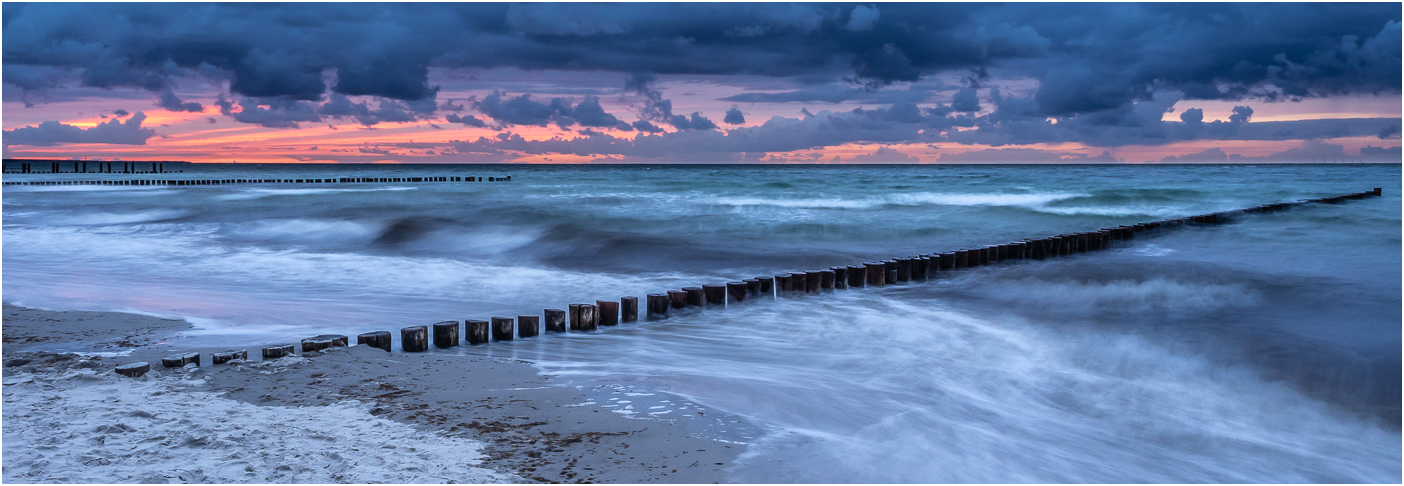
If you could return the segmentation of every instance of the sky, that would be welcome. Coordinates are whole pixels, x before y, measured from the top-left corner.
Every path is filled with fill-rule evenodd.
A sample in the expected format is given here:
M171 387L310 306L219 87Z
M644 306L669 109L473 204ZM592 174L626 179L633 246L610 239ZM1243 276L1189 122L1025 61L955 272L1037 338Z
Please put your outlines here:
M3 3L3 157L216 162L437 163L932 163L1401 162L1401 3L639 3L286 3L9 3Z

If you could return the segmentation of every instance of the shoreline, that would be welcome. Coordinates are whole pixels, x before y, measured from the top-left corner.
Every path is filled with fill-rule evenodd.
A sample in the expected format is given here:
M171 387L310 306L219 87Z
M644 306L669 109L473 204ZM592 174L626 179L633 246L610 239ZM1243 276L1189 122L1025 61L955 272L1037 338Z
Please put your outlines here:
M5 400L7 407L23 407L25 387L48 386L67 391L93 385L86 380L64 380L78 373L102 378L95 382L119 386L126 380L111 371L118 364L140 361L152 363L152 373L135 381L164 389L204 393L267 410L321 410L348 413L347 404L360 406L351 418L354 422L388 420L446 440L476 441L482 447L479 466L515 476L526 482L699 483L726 482L726 470L746 446L696 437L680 421L651 418L630 418L598 406L582 390L565 387L557 379L541 375L527 362L427 353L390 353L364 346L337 348L279 360L235 362L227 365L162 369L159 358L180 352L201 352L205 364L212 349L176 349L160 339L191 327L183 321L112 312L60 312L29 309L4 304ZM5 433L6 481L46 481L41 478L12 475L22 465L10 463L28 446L26 437L10 434L28 418L10 408ZM216 482L340 482L333 478L286 476L275 467L266 472L253 465L255 476L205 477ZM91 445L92 437L76 437L60 448L91 448L98 455L103 447ZM58 354L44 349L59 346L82 347L99 355ZM343 447L332 441L323 451L309 451L335 454ZM130 354L118 357L101 355L110 349ZM366 440L366 432L353 432L353 440ZM432 470L442 464L418 464ZM413 480L435 482L432 476ZM368 478L349 482L384 481ZM140 411L143 404L127 405ZM114 475L108 482L125 480Z

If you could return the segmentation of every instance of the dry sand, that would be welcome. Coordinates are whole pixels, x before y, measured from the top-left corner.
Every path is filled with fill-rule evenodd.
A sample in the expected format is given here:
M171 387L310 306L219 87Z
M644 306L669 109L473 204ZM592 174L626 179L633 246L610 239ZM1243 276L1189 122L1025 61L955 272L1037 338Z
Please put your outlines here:
M183 322L122 313L41 311L5 305L4 312L4 480L14 482L112 482L204 479L213 482L502 482L509 479L531 482L708 483L725 481L724 470L746 446L694 437L682 425L666 419L628 418L593 404L581 390L563 387L525 363L448 355L392 353L360 345L265 362L252 361L210 366L209 350L179 349L162 339L189 326ZM202 402L223 414L219 424L202 426L217 440L192 437L185 432L162 431L144 442L176 441L175 447L217 447L209 453L231 458L221 463L181 469L147 457L111 453L101 445L115 427L136 428L132 423L108 423L70 432L67 441L41 443L24 432L26 426L41 427L50 414L28 413L51 405L33 400L36 393L67 397L76 403L61 413L104 417L141 411L172 399L187 408L161 410L171 420L201 422ZM324 411L333 425L314 426L304 418L297 432L254 441L248 429L283 427L287 424L257 424L289 414ZM186 351L202 351L202 368L160 369L160 357ZM271 447L318 454L312 463L249 458ZM152 362L154 372L136 381L110 372L117 363ZM156 394L148 402L111 406L102 394L131 393L137 389ZM397 450L348 463L363 447L382 443ZM384 424L392 422L422 436L421 450L404 447L406 433ZM131 352L126 356L80 356L43 350L78 350ZM325 435L333 440L288 442L306 435ZM466 463L455 478L445 461ZM163 467L184 472L167 474L141 470ZM67 463L84 470L85 476L63 470ZM407 463L374 466L390 457ZM406 467L427 471L404 476ZM84 399L104 406L77 406ZM515 475L519 480L473 467ZM348 468L340 475L321 470ZM149 422L148 418L129 418L125 421ZM190 461L176 454L171 461ZM460 454L444 453L458 447Z

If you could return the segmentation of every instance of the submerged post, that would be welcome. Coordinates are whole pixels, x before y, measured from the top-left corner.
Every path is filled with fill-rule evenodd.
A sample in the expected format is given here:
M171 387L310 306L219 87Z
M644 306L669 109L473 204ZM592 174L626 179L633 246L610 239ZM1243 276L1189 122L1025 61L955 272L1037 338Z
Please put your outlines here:
M725 304L726 294L726 285L703 285L704 294L707 306L719 306Z
M669 306L669 300L666 294L651 293L646 295L646 311L647 309L646 319L651 320L667 318L667 313Z

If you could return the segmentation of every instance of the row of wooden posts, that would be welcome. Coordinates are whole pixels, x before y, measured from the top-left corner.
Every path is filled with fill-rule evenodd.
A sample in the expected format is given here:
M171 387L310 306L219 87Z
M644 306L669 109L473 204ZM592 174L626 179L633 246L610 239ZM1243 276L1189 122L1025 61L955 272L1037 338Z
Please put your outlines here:
M3 185L36 186L96 185L115 186L196 186L246 184L310 184L333 183L401 183L424 182L510 182L512 176L498 177L466 176L434 176L432 177L381 177L377 178L357 177L350 177L311 179L217 179L191 180L157 180L139 179L117 180L75 181L6 181Z
M1108 249L1120 241L1133 239L1139 233L1172 227L1223 223L1229 214L1279 211L1304 203L1332 203L1381 195L1381 188L1372 191L1333 197L1264 205L1250 208L1106 228L1098 230L1021 240L1004 244L895 258L852 265L833 266L828 269L793 272L647 294L645 304L645 319L652 320L667 318L670 312L691 308L722 307L762 297L782 297L928 280L943 273L1014 260L1030 259L1037 260ZM400 334L401 349L406 352L426 352L431 344L437 348L455 347L465 342L471 346L538 336L542 331L543 316L521 315L516 317L492 317L488 320L444 321L427 326L421 325L402 328ZM617 301L571 304L565 309L544 309L544 332L588 332L606 326L638 321L640 300L633 296L626 296ZM303 339L300 344L304 353L349 345L349 336L329 334ZM392 332L376 331L356 335L357 344L392 352ZM261 357L266 360L295 355L293 344L261 348ZM162 366L179 367L199 362L199 353L186 353L163 359ZM120 365L115 371L128 376L140 376L151 369L147 362ZM247 359L247 351L236 350L213 354L211 364L222 364L237 359Z
M51 161L49 170L45 172L35 172L33 163L27 162L20 162L18 170L11 171L7 169L6 173L38 174L43 173L130 173L136 174L155 173L168 173L164 169L164 162L142 162L150 166L151 170L147 171L138 170L136 162L107 162L95 161L91 171L88 165L89 161ZM70 163L74 165L72 171L63 171L60 165L65 163ZM122 165L114 167L114 163ZM173 172L184 172L178 170Z

